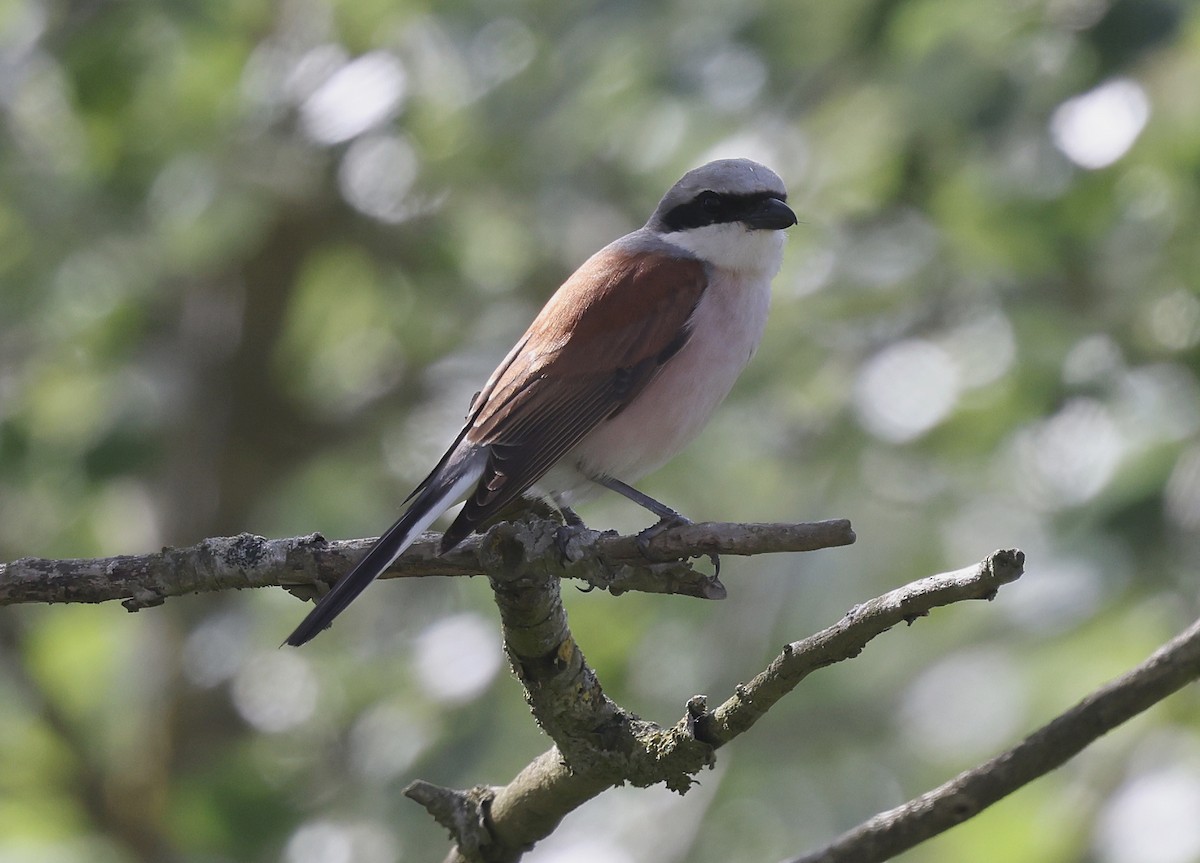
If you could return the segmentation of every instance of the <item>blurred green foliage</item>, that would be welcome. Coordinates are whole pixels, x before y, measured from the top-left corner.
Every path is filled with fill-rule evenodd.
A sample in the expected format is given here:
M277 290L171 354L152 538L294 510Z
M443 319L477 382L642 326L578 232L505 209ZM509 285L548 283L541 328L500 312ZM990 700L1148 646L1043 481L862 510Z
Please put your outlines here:
M577 638L615 699L644 716L671 723L694 692L721 698L788 642L830 623L855 602L931 572L970 564L999 546L1026 549L1029 574L988 606L953 608L882 639L851 664L821 672L727 752L690 795L621 788L574 815L529 860L769 861L798 853L988 757L1141 658L1198 613L1200 250L1200 14L1183 0L1105 0L608 3L148 2L9 0L0 18L0 558L112 555L228 533L366 535L383 529L449 439L472 393L565 274L601 245L641 223L681 172L715 156L746 155L768 163L786 179L798 214L763 348L715 422L689 451L642 485L694 518L745 521L851 517L859 545L805 556L725 561L729 600L709 605L657 597L567 596ZM446 836L399 792L414 777L454 786L503 782L546 746L503 666L485 583L383 583L310 648L294 653L274 649L305 609L283 592L196 597L128 617L120 607L23 607L0 610L0 861L387 861L439 859ZM1200 696L1189 690L978 819L904 857L915 862L1200 861ZM640 528L645 514L607 497L583 512L593 526Z

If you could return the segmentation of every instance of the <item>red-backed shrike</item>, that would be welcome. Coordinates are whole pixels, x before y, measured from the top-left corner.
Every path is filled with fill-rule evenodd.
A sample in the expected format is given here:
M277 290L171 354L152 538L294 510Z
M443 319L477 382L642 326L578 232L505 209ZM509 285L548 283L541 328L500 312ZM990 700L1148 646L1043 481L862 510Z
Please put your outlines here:
M467 502L441 540L442 552L455 546L518 496L528 492L548 498L577 523L568 507L599 485L617 491L654 512L664 521L686 521L679 514L627 485L665 463L697 435L757 349L767 318L771 280L781 267L784 231L798 221L786 202L785 185L773 171L749 159L714 161L689 172L667 192L646 225L599 250L560 287L472 401L465 424L439 463L412 493L409 509L323 598L285 642L299 647L325 628L441 514L465 497Z

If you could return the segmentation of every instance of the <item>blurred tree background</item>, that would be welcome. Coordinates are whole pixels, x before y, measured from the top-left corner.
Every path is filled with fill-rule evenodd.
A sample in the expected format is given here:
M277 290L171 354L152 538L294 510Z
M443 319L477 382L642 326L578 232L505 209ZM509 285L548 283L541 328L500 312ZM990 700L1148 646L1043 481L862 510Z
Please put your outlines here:
M152 2L4 0L0 11L0 559L134 554L223 534L365 536L384 529L455 430L470 397L561 279L599 246L640 224L681 172L715 156L746 155L769 164L787 180L797 214L762 350L702 439L642 487L698 520L853 519L858 545L809 555L725 560L726 602L566 592L577 639L616 701L648 718L673 723L694 692L723 697L790 641L832 622L854 603L928 573L971 564L999 546L1025 549L1028 575L990 604L954 607L871 645L858 661L819 673L731 748L683 799L662 789L611 791L571 817L530 861L772 861L807 849L998 751L1148 653L1199 613L1200 441L1200 13L1183 0L922 0L626 2L335 0ZM414 777L454 786L503 782L546 746L505 667L486 583L385 582L306 650L276 649L306 608L281 590L187 598L130 617L120 606L0 609L0 861L379 863L441 859L446 835L399 792ZM1192 687L992 811L904 857L911 861L1181 863L1200 859L1200 695ZM582 510L592 526L640 529L646 514L612 494Z

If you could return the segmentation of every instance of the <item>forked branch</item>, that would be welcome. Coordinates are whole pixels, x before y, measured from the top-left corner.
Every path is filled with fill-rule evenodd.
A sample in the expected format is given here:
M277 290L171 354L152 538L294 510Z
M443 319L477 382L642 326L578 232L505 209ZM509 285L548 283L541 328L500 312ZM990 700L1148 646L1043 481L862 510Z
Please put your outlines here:
M670 728L634 717L608 698L571 636L559 594L559 579L540 567L546 547L555 541L541 523L515 522L488 531L481 559L489 571L501 615L506 649L536 719L555 743L504 787L456 792L417 781L405 793L427 807L457 843L447 860L474 863L510 863L551 832L566 814L611 787L621 784L644 786L661 783L683 794L694 782L694 776L715 761L715 750L742 733L813 670L856 656L871 639L897 625L918 619L936 607L966 599L990 599L1002 585L1020 577L1024 556L1018 551L999 551L974 567L921 580L852 609L841 621L812 637L785 646L771 665L710 713L703 695L691 698L684 716Z
M497 596L508 654L535 716L555 744L506 785L455 791L416 781L405 791L449 830L456 843L447 860L484 863L516 861L574 809L616 784L662 784L684 793L700 770L714 762L716 750L747 730L812 671L856 656L872 639L900 623L911 623L937 607L968 599L988 599L1023 572L1023 554L1000 550L973 567L924 579L859 605L828 629L786 646L771 664L710 712L705 696L690 698L684 717L668 728L636 718L609 699L571 636L558 592L561 578L575 578L616 593L635 590L719 599L725 589L687 561L700 555L806 551L852 543L855 537L847 521L800 524L698 524L663 532L643 552L634 537L590 532L573 535L563 553L553 521L534 518L503 524L440 557L432 534L412 547L384 577L488 575ZM1131 672L1097 691L1006 752L906 804L872 818L821 850L795 859L790 863L828 863L884 861L970 818L994 802L1065 762L1104 734L1200 676L1200 620ZM369 540L330 542L318 535L271 541L246 534L147 555L68 561L26 559L0 565L0 605L28 602L100 602L119 599L130 611L161 603L168 597L233 588L282 586L301 596L319 594L366 551Z

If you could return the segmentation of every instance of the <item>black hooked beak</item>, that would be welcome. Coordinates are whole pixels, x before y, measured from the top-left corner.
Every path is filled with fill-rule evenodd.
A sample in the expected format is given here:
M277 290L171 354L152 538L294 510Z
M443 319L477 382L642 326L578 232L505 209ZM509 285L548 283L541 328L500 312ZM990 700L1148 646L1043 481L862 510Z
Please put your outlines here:
M748 213L741 220L752 229L761 230L784 230L798 223L797 217L790 207L783 201L777 198L768 198L756 203Z

